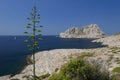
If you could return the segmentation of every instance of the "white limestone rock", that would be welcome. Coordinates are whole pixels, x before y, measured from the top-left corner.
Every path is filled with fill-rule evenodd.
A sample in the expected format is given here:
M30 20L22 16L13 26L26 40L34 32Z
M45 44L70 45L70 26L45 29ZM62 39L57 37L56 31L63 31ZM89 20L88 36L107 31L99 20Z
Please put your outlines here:
M120 56L119 50L118 52L117 50L119 49L114 49L117 53L118 54L114 54L112 60L109 55L113 54L113 52L109 50L111 50L111 48L100 48L96 49L59 49L47 51L39 52L36 54L35 53L36 59L36 75L39 76L44 74L49 73L51 74L55 72L59 72L60 68L66 63L70 60L70 57L75 58L78 56L84 55L90 53L94 55L90 57L87 57L84 59L92 63L93 65L93 62L98 63L101 65L101 69L104 70L104 68L111 73L113 68L120 66L120 64L117 64L117 62L115 62L116 57ZM16 75L11 78L11 79L13 78L17 78L21 80L25 80L27 79L23 78L23 76L28 75L32 75L32 65L28 65L21 73ZM58 71L55 70L58 69Z
M97 24L91 24L85 27L79 28L81 27L74 27L69 29L64 32L60 33L59 37L60 36L62 38L98 38L105 37L105 35L103 31L99 28Z
M10 79L10 75L8 75L0 77L0 80L10 80L9 77Z
M103 38L92 41L93 42L100 42L104 45L112 46L116 47L120 47L120 33L115 34L104 38Z
M115 67L119 67L120 65L116 60L116 59L120 59L120 53L119 48L106 48L108 47L104 48L90 49L58 49L47 51L45 51L39 52L35 54L36 60L35 59L36 63L36 75L39 76L44 74L49 73L51 74L55 72L59 72L60 68L66 63L70 60L70 57L74 58L78 56L84 55L89 53L94 55L90 57L87 57L86 55L85 60L86 60L93 64L96 63L100 64L101 65L101 69L103 70L105 69L111 73L109 74L113 74L112 71ZM28 65L20 74L16 74L15 76L9 77L11 76L6 76L0 77L0 80L6 80L17 79L15 78L22 80L29 80L23 77L25 76L29 76L32 75L32 71L33 67L32 65ZM113 53L116 52L116 54ZM111 57L112 54L112 59ZM58 71L55 70L57 69Z

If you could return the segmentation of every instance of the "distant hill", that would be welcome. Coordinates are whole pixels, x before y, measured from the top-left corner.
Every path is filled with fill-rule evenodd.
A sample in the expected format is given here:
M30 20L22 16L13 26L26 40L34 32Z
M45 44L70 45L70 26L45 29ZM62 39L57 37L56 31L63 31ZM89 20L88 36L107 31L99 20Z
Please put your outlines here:
M87 26L80 28L82 27L73 27L69 29L64 32L60 33L59 37L60 36L62 38L98 38L105 37L105 33L101 30L97 24L91 24Z

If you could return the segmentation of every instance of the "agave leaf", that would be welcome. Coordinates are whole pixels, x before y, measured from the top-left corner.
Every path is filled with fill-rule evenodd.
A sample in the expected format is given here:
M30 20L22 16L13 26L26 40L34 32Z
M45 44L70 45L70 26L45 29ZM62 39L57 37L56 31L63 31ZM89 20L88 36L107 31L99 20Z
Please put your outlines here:
M27 45L28 48L32 47L30 46L32 45Z
M44 40L42 38L38 38L38 40Z
M42 36L42 34L38 34L37 36Z
M35 38L35 34L34 36L33 34L28 37L32 39Z
M25 44L26 43L30 42L28 40L24 40Z
M43 32L40 30L36 31L39 32Z
M28 16L27 20L31 20Z
M28 32L24 32L24 34L28 34Z
M31 28L31 26L27 25L26 28Z
M40 27L43 27L41 24Z

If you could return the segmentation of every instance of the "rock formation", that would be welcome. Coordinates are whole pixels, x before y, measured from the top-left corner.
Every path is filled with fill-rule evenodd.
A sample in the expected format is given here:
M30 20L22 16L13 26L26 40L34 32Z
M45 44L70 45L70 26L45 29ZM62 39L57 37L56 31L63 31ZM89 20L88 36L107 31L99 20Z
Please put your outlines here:
M61 32L59 36L62 38L100 38L105 36L104 32L99 28L97 24L91 24L85 27L79 28L81 27L74 27L69 29L62 33Z
M113 46L116 47L120 47L120 33L118 33L107 37L98 39L91 42L100 42L104 45L112 46L113 48Z
M61 68L65 64L72 58L76 58L78 56L90 54L92 54L92 56L87 56L83 59L87 61L88 61L93 64L96 63L100 65L100 70L104 70L105 69L109 72L110 76L115 75L120 73L114 72L113 71L114 69L118 67L120 67L120 56L119 58L120 54L120 33L118 34L112 35L107 37L92 41L95 42L102 42L104 44L108 45L108 47L92 49L58 49L47 51L45 51L39 52L35 54L36 60L35 59L36 65L35 63L36 67L36 75L39 76L43 75L47 73L48 73L52 74L56 72L57 74ZM5 76L1 77L0 76L0 80L9 80L13 79L28 80L24 77L27 76L33 75L32 74L32 64L31 64L27 66L22 72L11 77L10 75ZM103 35L103 33L99 28L99 27L96 29L93 29L96 30L96 32L95 34L99 33L99 34ZM84 28L82 28L79 29L81 30L83 29L83 33L84 32ZM89 27L94 26L96 25L92 25ZM94 28L90 28L90 29L94 30L92 29ZM70 31L66 31L66 33L68 32ZM70 35L69 38L71 38ZM69 37L64 37L67 38ZM80 38L82 37L77 37ZM85 30L87 30L86 28ZM75 32L74 30L73 32ZM74 38L76 38L75 36ZM89 38L91 38L90 36ZM92 37L93 39L93 36ZM32 57L31 58L32 60ZM120 78L118 79L119 80Z
M120 65L116 59L120 60L120 53L119 48L109 47L108 49L107 47L105 48L89 49L58 49L47 51L45 51L39 52L35 54L36 58L36 75L38 76L48 73L53 74L51 73L59 72L60 68L72 58L76 58L78 56L90 54L92 54L92 56L85 56L87 57L83 58L91 63L98 63L101 67L102 70L106 69L106 70L110 72L110 74L115 74L111 71L115 68L120 66ZM28 76L32 75L32 65L28 65L20 74L16 74L16 75L10 78L6 76L2 77L0 77L0 80L6 80L17 79L15 78L22 80L28 80L23 76ZM112 59L111 57L112 55Z

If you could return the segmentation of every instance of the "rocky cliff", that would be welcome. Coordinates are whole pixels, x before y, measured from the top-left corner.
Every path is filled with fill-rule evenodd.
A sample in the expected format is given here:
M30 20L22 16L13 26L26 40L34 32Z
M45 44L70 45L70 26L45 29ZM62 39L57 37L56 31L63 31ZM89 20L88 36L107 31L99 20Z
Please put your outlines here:
M82 27L74 27L69 29L64 32L60 33L59 37L60 36L62 38L100 38L105 36L104 32L99 28L97 24L91 24L87 26L80 28Z

